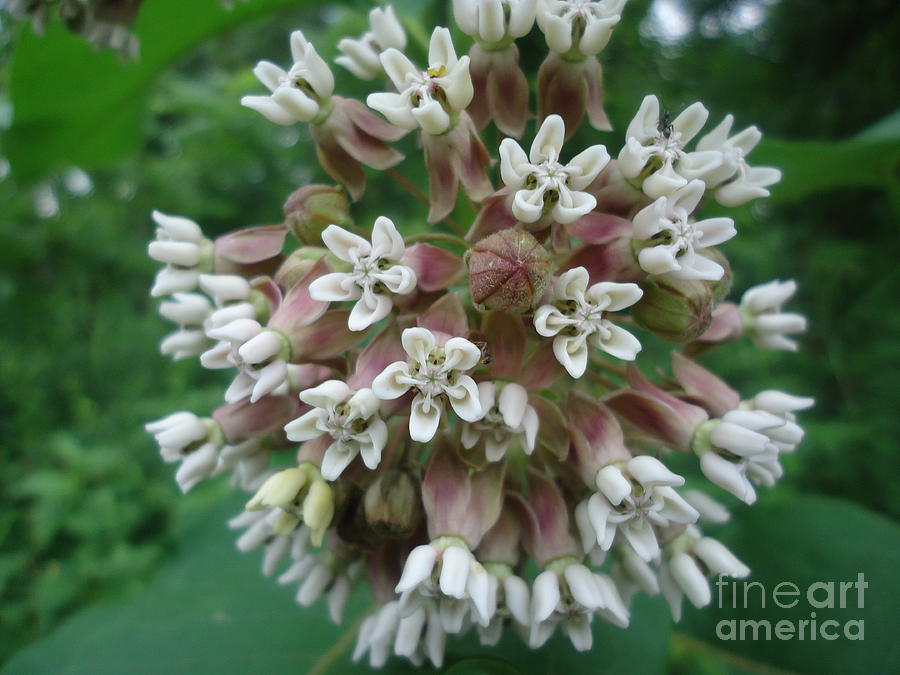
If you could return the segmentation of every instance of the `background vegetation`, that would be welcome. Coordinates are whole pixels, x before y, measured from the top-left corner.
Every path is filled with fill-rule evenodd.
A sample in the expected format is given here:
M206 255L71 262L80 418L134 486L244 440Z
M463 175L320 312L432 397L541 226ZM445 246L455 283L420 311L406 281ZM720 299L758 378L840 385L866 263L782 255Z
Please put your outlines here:
M145 256L152 208L191 215L212 235L249 224L279 221L283 198L297 185L324 178L312 163L305 130L278 128L237 104L240 95L259 89L250 71L257 59L285 60L289 30L310 27L322 52L331 56L338 36L360 32L369 3L360 0L329 7L305 0L251 0L226 13L217 0L147 0L136 25L144 53L139 63L122 64L112 53L98 53L54 23L43 37L3 19L0 40L0 286L0 495L0 662L46 634L73 612L79 615L9 663L9 672L59 672L60 662L82 672L241 671L275 661L268 673L345 667L346 636L292 606L290 592L258 578L255 560L232 552L221 523L238 502L221 507L222 486L212 485L182 500L141 424L174 409L208 410L217 405L224 382L192 362L170 364L157 354L156 344L167 329L146 294L156 267ZM816 409L803 417L808 437L790 461L782 484L722 534L762 580L851 579L864 570L872 583L865 644L721 643L709 636L716 613L692 614L674 632L657 602L642 604L628 633L604 629L593 661L578 660L561 648L525 662L530 671L568 663L584 672L754 671L771 666L798 672L886 672L900 665L892 628L900 549L900 463L897 456L898 215L900 211L900 116L898 112L900 6L891 0L692 0L632 0L604 55L608 108L617 129L623 129L644 93L657 92L673 111L700 98L716 120L733 111L738 125L759 124L768 138L753 160L783 166L786 178L769 201L735 213L740 235L725 247L735 269L735 292L772 278L796 277L802 289L791 307L808 315L811 327L800 355L760 354L745 344L714 353L707 361L745 393L772 386L817 397ZM410 18L414 49L422 49L425 25L448 24L447 2L396 1ZM364 202L367 214L388 203L411 221L422 209L381 183ZM459 671L513 672L526 666L462 660ZM536 67L545 52L539 35L532 35L523 58ZM343 92L365 91L336 68ZM511 642L502 654L514 664L522 657ZM621 139L615 132L602 140L614 151ZM322 659L323 644L338 644ZM478 651L463 644L460 657Z

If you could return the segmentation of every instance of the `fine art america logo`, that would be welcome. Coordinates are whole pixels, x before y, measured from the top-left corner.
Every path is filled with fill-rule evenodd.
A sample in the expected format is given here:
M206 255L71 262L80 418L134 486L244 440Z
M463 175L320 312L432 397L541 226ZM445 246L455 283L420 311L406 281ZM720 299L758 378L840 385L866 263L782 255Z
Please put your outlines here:
M865 606L865 591L869 585L863 573L858 573L856 581L817 581L804 588L790 581L782 581L769 590L759 581L737 582L727 580L721 576L716 581L718 608L728 611L789 610L790 618L770 619L721 619L716 626L716 635L722 641L795 640L864 640L865 621L852 615L853 610L862 610ZM850 610L840 614L821 610Z

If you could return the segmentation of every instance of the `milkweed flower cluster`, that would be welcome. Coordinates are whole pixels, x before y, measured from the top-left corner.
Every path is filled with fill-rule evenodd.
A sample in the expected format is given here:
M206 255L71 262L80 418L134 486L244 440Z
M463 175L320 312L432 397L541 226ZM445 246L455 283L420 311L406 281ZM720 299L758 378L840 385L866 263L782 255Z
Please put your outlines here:
M379 667L393 655L440 667L448 639L472 630L489 646L509 630L534 649L561 631L578 651L591 649L596 621L627 628L635 593L663 594L677 619L685 598L697 607L709 604L711 575L747 576L749 569L703 528L729 519L718 495L751 504L783 475L782 454L794 452L804 435L796 416L814 400L773 390L740 394L693 357L745 336L762 349L796 350L806 319L782 308L797 289L793 282L772 281L749 289L737 303L729 303L730 265L718 247L739 233L732 217L703 217L704 201L732 205L763 197L780 176L776 169L748 166L746 157L761 138L755 126L732 134L733 116L701 136L709 112L698 102L671 118L652 94L644 99L623 137L607 133L599 57L622 16L624 0L455 0L457 25L473 40L467 55L445 26L434 28L426 57L407 58L404 25L391 7L374 9L365 35L341 40L336 62L358 78L388 84L362 102L340 97L331 65L299 30L289 37L293 63L285 69L263 61L254 71L268 93L245 97L242 103L276 124L308 124L322 168L338 185L303 185L288 197L280 225L247 227L213 238L190 219L154 212L157 231L148 254L162 266L151 292L176 330L162 341L162 353L232 374L221 406L206 417L180 410L147 425L183 491L222 473L248 494L247 511L231 521L241 550L263 549L263 572L297 588L297 602L306 607L325 595L331 617L339 622L352 587L366 579L379 607L362 620L354 656ZM430 192L417 222L393 213L356 213L366 206L366 167L379 170L413 163L394 145L411 133L405 154L422 153ZM516 42L532 33L550 48L536 80L520 69ZM671 377L643 361L671 342ZM477 211L466 225L455 211L460 186ZM492 125L506 138L486 143L479 133ZM679 454L695 458L674 472L670 459Z

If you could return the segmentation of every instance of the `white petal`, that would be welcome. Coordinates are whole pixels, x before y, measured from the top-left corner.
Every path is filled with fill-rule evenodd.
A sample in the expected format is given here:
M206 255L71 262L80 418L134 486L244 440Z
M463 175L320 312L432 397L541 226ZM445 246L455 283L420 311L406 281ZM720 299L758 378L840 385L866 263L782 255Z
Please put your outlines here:
M460 546L452 545L443 550L442 563L439 584L442 593L450 597L461 599L466 596L466 585L472 561L472 554L466 549Z
M433 438L439 426L442 412L442 407L439 401L426 399L423 395L419 394L414 399L411 406L411 414L409 422L410 437L414 440L420 442L428 442Z
M409 390L411 385L408 383L400 381L402 379L408 379L410 376L408 363L402 361L398 361L389 365L373 380L372 389L376 396L382 400L392 400L401 397Z
M309 289L309 294L315 300L330 302L356 300L361 296L362 290L352 275L341 272L325 274L311 282Z
M558 160L565 137L565 127L562 117L554 114L544 119L535 137L529 153L529 159L534 164L539 164L548 160Z
M348 443L338 442L334 442L326 451L323 457L321 468L321 473L323 478L328 481L333 481L337 480L346 467L351 463L358 453L358 448Z
M499 401L499 409L504 421L504 424L511 429L517 429L522 423L528 404L528 393L522 386L515 382L511 382L504 385L501 391Z
M669 568L673 578L684 593L695 606L700 608L709 604L711 600L711 592L707 579L692 557L685 553L678 553L669 562Z
M547 570L539 574L535 579L533 583L532 610L532 624L545 621L552 615L561 599L558 577L555 572Z
M627 331L605 320L604 327L612 333L609 338L599 342L600 348L607 353L622 360L633 361L642 348L639 340ZM595 336L600 334L594 333Z
M429 545L421 545L414 548L408 556L400 579L395 589L396 593L403 593L417 586L431 576L437 556L437 550Z

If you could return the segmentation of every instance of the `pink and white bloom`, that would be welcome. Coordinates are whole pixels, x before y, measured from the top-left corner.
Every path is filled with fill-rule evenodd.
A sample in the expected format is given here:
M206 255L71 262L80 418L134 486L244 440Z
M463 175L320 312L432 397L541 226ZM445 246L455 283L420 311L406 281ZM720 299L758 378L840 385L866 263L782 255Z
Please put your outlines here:
M566 132L564 123L560 115L550 115L543 122L534 139L528 156L514 139L505 138L500 146L501 176L506 186L515 191L511 211L522 223L533 223L549 218L560 224L572 223L593 210L597 203L595 197L584 191L592 182L609 161L609 155L604 145L591 146L564 164L559 161Z
M682 279L720 280L725 272L724 267L699 253L702 249L720 244L732 238L737 233L732 218L722 217L693 221L689 218L699 204L705 192L705 186L702 180L692 180L668 196L663 196L637 213L634 219L634 237L645 244L637 256L642 269L650 274L666 274Z
M444 408L444 399L448 400L455 413L464 421L475 422L483 415L478 389L474 380L466 373L476 367L481 360L481 350L463 337L452 337L439 345L434 334L426 328L416 327L403 330L401 339L403 347L410 359L406 361L397 361L387 366L373 381L372 389L377 397L387 401L398 398L413 389L416 393L412 401L409 425L410 437L418 442L426 442L432 439L437 431Z
M366 388L355 391L340 380L329 380L313 388L304 390L299 396L301 401L314 408L284 427L288 440L303 442L327 434L334 440L325 452L321 466L322 477L329 481L335 481L357 455L361 456L366 467L372 470L377 468L388 436L387 425L378 415L380 402L371 389Z
M449 30L443 27L437 27L432 34L429 47L428 66L424 71L418 69L399 49L389 48L379 56L385 71L399 93L382 92L370 94L367 98L367 105L385 116L390 122L398 127L410 130L421 128L426 134L435 135L444 134L455 125L457 115L469 105L473 96L473 86L469 71L469 56L457 57Z
M655 527L665 527L672 523L687 524L695 522L700 515L673 488L684 484L684 479L667 468L657 459L648 455L631 458L626 464L610 464L600 470L596 477L597 491L587 501L587 513L592 533L598 546L607 552L613 544L616 533L620 533L641 559L648 562L657 557L659 549Z
M215 362L220 356L240 371L225 393L225 400L230 403L249 397L254 402L267 395L284 393L288 383L288 364L290 349L286 337L277 331L264 327L254 319L237 319L224 326L207 330L207 335L221 343L204 354L207 362Z
M690 179L707 174L722 164L722 153L714 150L689 152L685 148L704 125L708 116L708 111L699 101L685 109L670 124L667 114L661 117L659 101L656 96L649 95L644 98L638 111L626 130L626 142L618 156L618 165L625 178L640 184L645 194L654 199L670 194L687 184Z
M720 204L727 206L736 206L761 197L768 197L770 193L768 187L780 181L782 174L779 169L771 167L750 167L745 157L761 142L762 134L756 126L751 126L730 136L734 117L729 113L719 125L699 140L697 144L697 151L717 151L722 153L722 163L718 168L700 176Z
M201 272L212 269L213 253L213 243L205 237L199 225L188 218L169 215L153 210L152 217L157 226L155 240L148 245L148 253L151 258L166 265L157 275L150 293L154 298L178 292L194 291L197 287Z
M807 320L802 314L783 312L781 307L796 293L797 285L794 280L784 281L773 280L767 283L753 287L746 291L741 298L740 309L744 330L758 347L765 349L795 351L799 349L798 343L787 336L806 332Z
M391 5L383 7L375 7L369 13L370 30L363 34L359 39L343 38L338 42L338 49L341 53L334 61L348 70L359 79L373 80L384 72L379 58L381 53L390 48L401 50L405 49L407 41L406 34Z
M586 268L578 267L565 272L554 281L552 289L551 303L540 306L535 312L533 321L536 331L544 337L554 337L553 347L556 358L574 378L581 378L587 367L589 345L624 360L634 360L641 349L640 343L635 337L606 318L606 313L617 311L635 304L642 296L642 290L634 283L599 282L589 287L589 276Z
M299 122L321 121L321 117L328 114L328 103L334 89L334 78L327 64L317 53L314 46L308 42L302 32L298 30L290 35L290 46L294 63L287 71L269 61L261 61L254 69L254 73L272 94L268 96L246 96L241 99L241 104L258 112L274 123L281 125L289 125Z
M402 263L406 248L403 239L390 219L383 216L376 219L373 229L371 243L361 237L333 224L328 226L322 233L322 241L336 257L352 266L351 271L326 274L311 283L309 291L313 299L327 302L344 301L357 301L348 318L348 327L353 331L362 331L389 315L393 306L392 295L408 295L415 290L417 281L416 274L412 268Z
M603 50L609 41L613 29L621 19L621 12L627 0L540 0L537 15L537 23L544 35L548 46L552 51L561 54L575 53L585 57L594 56Z
M487 381L478 383L479 398L484 417L475 422L464 422L461 431L461 443L467 449L474 448L479 441L484 441L486 459L491 462L498 462L504 457L511 442L518 438L524 452L530 455L534 450L539 424L537 411L528 402L528 393L522 386L514 382L503 383Z

